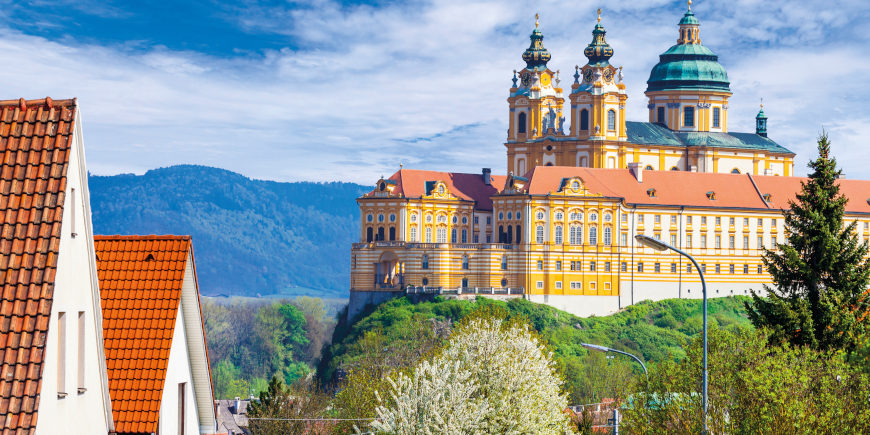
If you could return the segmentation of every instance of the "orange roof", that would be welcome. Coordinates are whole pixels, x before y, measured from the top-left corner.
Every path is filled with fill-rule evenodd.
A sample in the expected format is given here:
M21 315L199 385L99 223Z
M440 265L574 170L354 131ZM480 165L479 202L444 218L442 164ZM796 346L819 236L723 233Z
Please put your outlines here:
M32 433L36 427L44 351L51 310L60 240L66 181L76 105L76 100L52 101L52 99L0 101L0 215L0 280L3 284L0 302L0 428L3 433Z
M170 351L180 300L186 264L191 245L190 236L95 236L94 240L102 306L104 341L111 401L116 432L153 433L157 431L158 416Z
M624 199L625 204L647 206L671 206L770 209L778 210L788 208L788 200L793 199L801 189L801 182L807 179L803 177L761 176L755 175L643 170L640 183L628 169L603 169L570 167L538 166L529 173L529 181L525 187L525 192L534 195L545 195L560 189L563 178L580 177L590 192L603 196ZM870 213L870 180L840 180L841 192L849 198L846 208L847 213ZM708 199L707 192L715 192L715 200ZM766 203L762 197L769 193L770 204ZM650 188L655 190L655 196L649 196Z
M396 182L396 192L408 198L419 198L426 195L426 181L439 181L444 182L450 193L464 200L475 201L477 210L492 210L491 196L496 195L504 184L507 176L492 175L490 185L485 184L481 174L460 173L401 169L388 179Z

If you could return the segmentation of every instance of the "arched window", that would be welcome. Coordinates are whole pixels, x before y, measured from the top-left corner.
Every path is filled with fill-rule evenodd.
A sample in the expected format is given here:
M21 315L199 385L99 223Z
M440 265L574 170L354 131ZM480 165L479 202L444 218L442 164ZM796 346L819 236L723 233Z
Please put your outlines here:
M562 225L558 225L555 227L554 236L554 243L558 245L563 243L563 229Z
M391 241L395 241L396 239L396 228L394 227L390 227L389 232L389 240Z
M612 242L612 231L610 227L605 227L604 229L603 242L605 246L610 246Z
M421 268L424 269L428 269L429 267L429 258L427 254L424 254L421 258Z
M536 227L536 243L544 243L544 228L541 224Z
M383 241L385 236L385 231L384 227L380 227L378 228L377 239L375 240L382 241Z
M413 223L417 222L417 215L416 213L412 213L410 217L410 221Z
M589 123L589 113L587 109L582 109L580 113L580 130L584 131L588 131L589 129L588 125Z
M503 255L501 261L501 270L507 270L508 268L508 259L507 255Z
M368 227L366 231L366 242L372 242L373 240L373 229L372 227Z
M441 227L437 229L436 238L437 236L437 243L447 243L447 232L446 228L442 227Z
M604 222L611 222L612 220L612 214L608 212L604 214Z
M506 241L506 237L504 233L504 227L500 225L498 231L498 237L497 239L498 243L505 243Z
M467 231L466 229L462 229L461 232L461 243L467 243L468 238L467 237Z
M516 173L521 175L526 173L526 163L525 159L522 159L522 158L517 160L517 169Z
M647 165L645 168L645 170L654 170L653 166L651 165Z
M563 213L561 212L556 212L554 216L556 221L562 221L563 219Z
M458 242L457 233L457 229L455 228L454 227L451 231L451 243L456 243Z
M416 226L412 226L410 229L410 241L415 242L417 241L417 228Z
M684 118L683 123L684 127L694 127L694 106L685 106L684 109Z
M587 157L580 157L578 166L581 167L587 167Z
M526 113L524 112L520 112L518 116L518 133L526 133L527 128L526 125L527 124L526 117Z
M513 233L513 227L512 225L508 225L506 233L507 240L505 242L509 244L512 243Z
M468 278L463 278L461 282L462 282L462 288L468 288Z
M608 130L613 131L617 130L616 129L616 114L615 110L611 109L607 111L607 126Z
M522 243L522 236L521 225L517 225L516 228L516 234L515 241L517 244Z
M737 168L735 168L731 170L731 173L734 174L739 174L741 173L739 169Z
M424 278L426 277L422 278L422 285L424 286L428 285L429 281L428 282L428 278Z
M578 245L582 244L583 238L583 229L582 225L576 224L578 225L571 225L569 232L570 232L569 236L569 240L570 244L574 245Z
M462 260L462 262L461 266L463 270L469 270L469 260L468 255L463 255Z
M669 170L674 171L679 171L679 168L676 166L674 166Z
M425 242L428 243L432 243L432 228L430 227L426 227L425 232Z
M589 231L589 244L592 245L597 245L598 240L597 237L597 227L595 226L590 226Z

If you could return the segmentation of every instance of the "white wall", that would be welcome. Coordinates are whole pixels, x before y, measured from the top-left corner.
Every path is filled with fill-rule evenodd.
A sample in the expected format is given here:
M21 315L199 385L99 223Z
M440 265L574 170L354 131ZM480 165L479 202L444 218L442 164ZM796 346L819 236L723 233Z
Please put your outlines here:
M53 301L44 357L43 372L36 430L36 434L104 434L113 429L106 374L100 303L93 242L80 118L77 114L68 169L66 195ZM58 312L66 312L66 332L65 397L58 398ZM78 312L85 312L84 355L84 392L78 393L78 351L79 345ZM78 234L72 238L73 230Z
M179 434L179 398L178 385L183 382L187 384L185 390L185 434L199 434L199 422L189 361L189 356L187 348L187 340L182 313L182 304L180 303L178 308L172 342L170 350L160 407L159 434L164 435L174 435Z

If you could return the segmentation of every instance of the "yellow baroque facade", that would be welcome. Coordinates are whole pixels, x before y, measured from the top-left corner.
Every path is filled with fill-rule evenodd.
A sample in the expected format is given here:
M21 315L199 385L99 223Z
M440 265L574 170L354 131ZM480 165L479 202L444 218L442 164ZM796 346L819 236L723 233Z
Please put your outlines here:
M641 300L701 296L699 274L680 256L637 245L634 235L645 234L687 251L702 265L711 297L748 293L771 281L761 263L762 252L785 240L782 210L800 189L801 178L793 177L794 154L767 137L767 119L762 109L757 115L755 133L730 133L727 127L730 91L727 74L715 54L701 44L698 20L689 9L679 23L679 38L652 69L646 93L650 122L625 121L627 93L620 69L608 63L614 53L606 41L600 16L584 54L589 62L575 70L566 117L560 73L547 67L552 55L543 47L543 36L536 23L529 48L522 55L527 67L515 72L508 100L507 175L492 175L488 168L477 174L403 169L376 182L374 190L359 198L362 231L351 252L351 316L368 304L376 304L401 294L442 291L527 297L581 315L604 315ZM841 180L841 190L848 196L847 219L858 220L862 237L870 238L870 181Z

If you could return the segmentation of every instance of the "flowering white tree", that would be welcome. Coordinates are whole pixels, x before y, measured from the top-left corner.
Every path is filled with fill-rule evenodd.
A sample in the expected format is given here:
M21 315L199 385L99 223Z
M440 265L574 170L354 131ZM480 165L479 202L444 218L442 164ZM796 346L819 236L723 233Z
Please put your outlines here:
M410 377L402 374L394 381L390 380L392 387L389 404L383 401L377 409L378 419L371 425L376 431L397 434L558 434L568 432L568 419L563 412L567 404L567 397L560 392L560 380L552 360L552 354L546 351L528 324L507 322L498 318L476 318L461 326L455 331L441 353L420 363Z

